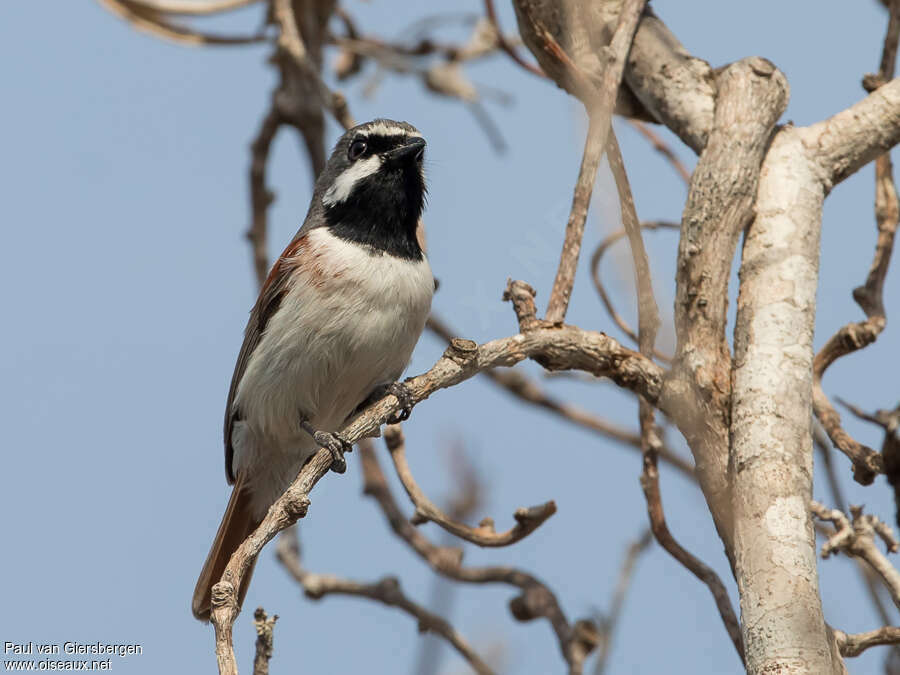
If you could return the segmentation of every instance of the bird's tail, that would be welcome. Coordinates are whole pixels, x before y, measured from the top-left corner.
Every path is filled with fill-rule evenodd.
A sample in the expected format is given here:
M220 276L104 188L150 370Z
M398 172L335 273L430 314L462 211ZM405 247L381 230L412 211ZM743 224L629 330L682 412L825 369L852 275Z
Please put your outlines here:
M212 586L219 582L231 556L245 539L254 531L261 521L253 516L251 509L251 497L249 491L243 488L243 482L239 476L221 523L197 583L192 600L192 610L195 617L202 621L209 621L211 614L211 600ZM253 569L252 565L244 575L237 593L238 607L242 604L248 589Z

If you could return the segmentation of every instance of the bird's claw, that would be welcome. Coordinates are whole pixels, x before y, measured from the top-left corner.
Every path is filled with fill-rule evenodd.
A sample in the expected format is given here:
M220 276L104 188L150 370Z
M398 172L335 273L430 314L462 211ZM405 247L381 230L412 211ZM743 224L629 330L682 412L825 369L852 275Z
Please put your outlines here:
M331 432L316 431L313 435L315 441L319 446L327 449L331 452L332 458L331 470L337 473L341 474L345 472L347 467L344 457L344 453L352 451L352 444L347 441L338 434Z
M409 388L403 383L396 382L388 386L386 393L394 395L398 400L402 408L387 419L387 424L396 424L405 421L409 418L415 402Z

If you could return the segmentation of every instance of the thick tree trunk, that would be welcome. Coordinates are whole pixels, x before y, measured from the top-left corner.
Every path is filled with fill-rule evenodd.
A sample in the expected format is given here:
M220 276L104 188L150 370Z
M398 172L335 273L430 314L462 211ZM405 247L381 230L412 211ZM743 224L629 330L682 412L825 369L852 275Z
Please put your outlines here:
M735 341L731 464L735 533L735 570L740 593L747 673L840 673L840 664L833 663L819 595L814 531L809 510L813 466L811 426L813 335L819 254L819 237L824 188L808 158L798 131L790 128L779 133L768 152L760 178L756 218L744 242Z

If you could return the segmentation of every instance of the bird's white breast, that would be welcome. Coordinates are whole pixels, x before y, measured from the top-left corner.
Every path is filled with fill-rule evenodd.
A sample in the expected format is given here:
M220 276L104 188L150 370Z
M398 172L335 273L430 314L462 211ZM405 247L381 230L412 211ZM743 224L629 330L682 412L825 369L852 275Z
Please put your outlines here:
M434 288L432 274L427 260L412 261L391 256L336 237L323 227L308 231L293 261L292 281L275 314L269 319L261 340L251 356L234 398L244 421L235 426L235 465L258 471L260 463L282 458L292 464L303 460L316 448L299 425L304 416L320 431L337 431L349 415L376 387L397 380L405 369L428 316ZM269 467L273 474L287 467Z

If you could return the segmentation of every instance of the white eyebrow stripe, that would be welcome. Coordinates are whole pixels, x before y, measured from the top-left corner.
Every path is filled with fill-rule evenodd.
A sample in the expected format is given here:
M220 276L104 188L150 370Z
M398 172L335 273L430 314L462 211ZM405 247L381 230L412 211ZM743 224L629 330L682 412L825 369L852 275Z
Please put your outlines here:
M389 136L398 135L422 138L422 135L417 131L407 128L383 122L376 122L363 129L363 132L370 135L376 135Z
M322 199L323 204L327 206L336 204L345 201L350 195L356 183L365 178L375 173L380 169L382 162L378 154L361 161L357 161L344 171L338 175L333 184L326 192Z

